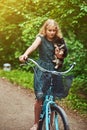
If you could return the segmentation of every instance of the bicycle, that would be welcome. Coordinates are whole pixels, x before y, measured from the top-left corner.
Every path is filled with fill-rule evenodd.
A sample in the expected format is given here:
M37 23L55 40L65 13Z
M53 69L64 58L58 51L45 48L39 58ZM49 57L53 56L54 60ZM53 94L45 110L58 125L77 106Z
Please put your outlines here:
M53 80L53 77L51 76L56 75L64 75L71 71L74 67L76 63L75 62L71 65L69 69L63 72L51 71L44 68L40 66L37 62L30 58L28 58L26 62L28 64L30 64L30 62L34 63L40 70L46 73L50 73L51 75L50 82L51 80L49 88L46 93L43 101L42 108L39 121L38 130L70 130L69 125L67 118L67 116L65 112L59 105L55 103L55 96L52 92L53 82L52 84ZM65 94L65 97L67 94L69 93Z

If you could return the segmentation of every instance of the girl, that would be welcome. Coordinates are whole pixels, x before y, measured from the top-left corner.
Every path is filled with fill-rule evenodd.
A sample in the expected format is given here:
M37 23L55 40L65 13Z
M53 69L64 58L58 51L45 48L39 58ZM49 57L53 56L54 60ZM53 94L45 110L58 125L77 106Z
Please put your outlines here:
M43 25L39 32L39 33L36 38L32 45L26 50L24 54L19 57L19 60L22 62L24 62L32 52L38 48L39 50L39 57L38 61L39 65L46 69L51 70L55 70L55 63L53 62L55 53L55 50L54 43L56 40L56 38L58 43L59 41L59 44L64 44L65 46L64 54L63 55L59 54L57 54L57 58L62 59L65 57L66 57L67 53L67 49L64 41L62 35L61 31L57 23L52 19L48 19ZM43 72L41 72L36 66L36 74L38 75L34 75L34 89L36 97L36 101L34 107L34 111L35 117L34 124L32 128L29 130L37 130L38 128L39 116L40 116L42 101L45 91L43 91L44 86L46 87L50 77L48 76L47 78L43 78L44 76ZM60 66L58 69L61 68ZM37 78L38 76L38 80Z

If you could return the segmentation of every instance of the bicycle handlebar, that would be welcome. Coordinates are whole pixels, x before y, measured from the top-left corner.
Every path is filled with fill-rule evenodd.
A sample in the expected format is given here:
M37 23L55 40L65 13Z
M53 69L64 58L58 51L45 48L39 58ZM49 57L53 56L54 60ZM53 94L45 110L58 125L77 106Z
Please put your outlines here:
M73 69L76 64L76 62L73 62L73 63L68 70L67 70L63 72L59 72L54 70L55 71L51 71L46 69L42 67L34 60L30 58L29 57L26 61L27 65L29 62L30 61L36 65L42 72L46 72L57 75L62 74L63 75L69 72Z

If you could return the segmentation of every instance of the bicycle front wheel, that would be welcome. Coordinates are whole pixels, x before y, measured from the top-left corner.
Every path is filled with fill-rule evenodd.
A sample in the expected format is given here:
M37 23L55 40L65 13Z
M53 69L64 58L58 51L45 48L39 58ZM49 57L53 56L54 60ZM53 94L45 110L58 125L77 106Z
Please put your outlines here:
M52 122L51 125L52 123L51 128L53 130L70 130L69 125L67 118L67 116L64 110L59 106L55 106L51 108L52 114L53 112L53 117L51 118L54 118L50 120L52 120Z
M52 106L51 109L50 116L49 117L51 118L47 120L51 120L48 122L50 122L46 128L46 118L44 115L44 118L42 120L39 124L39 130L70 130L69 127L69 126L66 114L65 112L61 107L57 106Z

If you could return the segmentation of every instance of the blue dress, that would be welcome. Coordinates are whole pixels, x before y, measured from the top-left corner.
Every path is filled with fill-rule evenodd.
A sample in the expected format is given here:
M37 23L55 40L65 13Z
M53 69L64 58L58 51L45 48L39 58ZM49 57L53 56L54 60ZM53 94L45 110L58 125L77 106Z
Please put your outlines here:
M47 40L45 37L41 36L39 36L41 39L41 43L38 49L39 49L39 57L38 61L37 61L40 66L46 69L51 70L55 70L55 66L53 62L54 57L54 53L55 49L54 51L54 46L52 42ZM37 99L39 99L43 98L49 88L50 84L51 76L51 74L46 73L42 72L36 67L35 66L34 81L34 88L35 94ZM54 82L54 88L56 88L56 84Z

